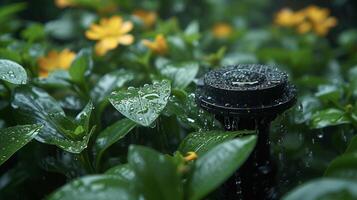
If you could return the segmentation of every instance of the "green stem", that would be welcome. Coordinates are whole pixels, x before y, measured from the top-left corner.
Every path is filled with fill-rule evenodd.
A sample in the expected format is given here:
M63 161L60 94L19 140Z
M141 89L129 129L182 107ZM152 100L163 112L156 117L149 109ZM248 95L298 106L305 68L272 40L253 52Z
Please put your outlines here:
M90 161L87 149L85 149L80 153L79 158L81 163L83 167L84 167L88 174L89 172L90 174L95 173L95 170L92 165Z

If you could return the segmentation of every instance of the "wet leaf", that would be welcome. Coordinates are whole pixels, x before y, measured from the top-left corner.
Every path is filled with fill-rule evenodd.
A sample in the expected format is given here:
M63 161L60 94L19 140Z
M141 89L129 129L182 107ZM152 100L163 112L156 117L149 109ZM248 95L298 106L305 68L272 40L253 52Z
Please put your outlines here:
M320 111L319 111L313 114L312 119L311 127L314 128L323 128L329 126L333 126L337 125L350 123L350 121L343 111L337 109L331 108L330 108Z
M125 91L113 92L109 99L112 105L123 115L139 124L144 126L148 126L155 121L165 107L167 103L171 90L170 83L165 80L161 82L156 82L150 85L147 84L140 88L136 88L130 87Z
M92 69L93 68L92 53L90 49L82 49L77 55L73 62L72 62L71 66L69 70L69 73L73 81L79 83L83 83L85 79L85 76L89 74L89 73Z
M70 87L70 84L68 80L70 80L70 76L67 70L57 70L53 72L49 74L50 75L46 78L42 78L34 79L34 82L38 85L42 87L51 87L55 88L64 87Z
M343 155L338 157L332 161L325 172L325 176L337 178L356 180L357 180L357 153L348 153L347 154L343 154Z
M53 193L46 199L51 200L103 200L117 200L118 198L122 200L135 200L139 198L131 191L127 182L121 179L116 176L108 175L92 175L82 177L70 182L57 190Z
M309 200L322 200L326 199L332 200L330 199L338 200L357 199L357 183L353 181L337 179L329 178L323 178L308 182L296 188L283 197L282 200L302 200L300 199Z
M104 173L110 175L114 175L118 176L123 179L129 181L133 181L135 177L135 173L132 168L129 164L123 164L116 166L112 168L111 168Z
M23 87L21 88L17 88L13 97L12 106L18 112L21 122L36 123L44 125L39 134L36 135L35 139L41 142L55 145L71 153L79 153L88 146L87 144L93 129L90 132L87 124L92 110L92 103L88 104L79 116L76 121L67 117L58 103L46 92L36 87L28 88L30 87Z
M168 200L183 200L183 186L180 178L178 172L177 167L173 161L170 157L163 155L149 148L140 146L131 146L129 150L128 157L128 161L131 167L135 173L135 185L136 191L143 195L144 199L149 200L167 199Z
M27 74L24 68L18 64L12 61L4 59L0 59L0 80L2 80L15 84L26 84L27 80Z
M111 92L118 88L122 87L124 84L133 79L134 79L134 74L130 72L123 69L119 69L121 70L114 71L106 74L98 80L97 84L96 84L91 92L91 96L94 101L95 102L99 102L103 100L109 96Z
M197 106L195 99L195 95L193 94L187 95L186 91L180 90L172 90L173 95L170 98L165 110L165 113L169 115L176 115L179 121L186 125L195 129L196 130L209 130L216 129L220 126L218 122L213 115L203 110Z
M202 199L216 188L226 180L230 176L243 164L250 154L254 148L256 141L256 136L247 136L245 137L239 138L224 142L214 147L202 156L197 159L194 164L194 169L188 181L188 185L189 199L194 200Z
M20 149L34 138L39 132L42 127L43 126L39 125L33 124L35 125L21 125L7 128L3 129L0 129L0 165L1 165L8 159L17 151Z
M126 136L137 124L134 122L128 119L123 119L119 121L108 127L100 133L99 134L97 138L95 143L96 161L97 165L99 163L104 152L107 149L113 144Z
M191 83L196 76L199 68L199 64L196 62L184 62L180 63L173 63L162 66L164 67L159 68L161 74L172 80L172 84L174 88L184 89L185 88Z
M201 155L205 153L215 146L224 142L232 139L239 135L255 134L254 133L256 132L252 131L234 131L230 132L224 131L207 131L205 132L195 132L190 134L184 138L180 145L179 150L181 153L185 154L190 151L194 151L195 152L199 155Z

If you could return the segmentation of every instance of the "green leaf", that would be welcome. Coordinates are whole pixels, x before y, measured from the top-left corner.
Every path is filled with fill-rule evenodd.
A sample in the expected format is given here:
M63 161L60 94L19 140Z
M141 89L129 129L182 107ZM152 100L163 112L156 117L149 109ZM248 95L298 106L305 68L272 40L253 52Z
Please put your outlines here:
M199 68L199 64L196 62L183 62L179 63L171 63L166 65L161 68L159 68L161 74L172 80L173 87L176 88L183 89L187 87L193 80L196 76Z
M4 59L0 59L0 80L2 80L15 84L26 84L27 80L27 74L24 68L18 64L12 61Z
M89 127L90 116L93 109L94 109L93 104L90 100L80 113L79 112L75 119L75 120L77 124L82 126L83 127L85 131L89 131L90 128Z
M123 180L132 181L135 179L135 173L132 168L129 164L122 164L111 168L104 173L110 175L115 175L123 179Z
M349 154L344 154L338 157L332 161L325 172L325 176L339 178L357 180L357 153L347 153Z
M58 70L51 72L47 78L41 78L33 79L37 86L38 85L45 88L49 88L48 87L52 88L70 87L71 85L69 81L67 80L70 80L70 76L67 70Z
M138 146L131 146L129 150L128 157L128 161L131 167L135 173L135 187L137 192L143 195L144 199L149 200L183 200L183 186L180 178L178 172L177 167L173 161L170 157L163 155L153 150L146 147Z
M357 31L356 29L352 29L342 32L338 37L338 41L339 45L347 48L351 48L352 49L355 45L357 41Z
M256 136L248 136L237 139L234 139L230 141L225 142L216 146L200 157L195 161L193 171L188 181L188 185L189 199L194 200L202 199L226 180L230 176L243 164L250 154L254 148L256 141Z
M21 56L19 52L16 52L12 50L2 48L1 50L0 48L0 58L4 59L11 60L18 63L21 62Z
M343 111L337 109L331 108L320 111L319 111L313 114L312 119L311 127L314 128L323 128L329 126L333 126L342 124L346 124L350 123L350 121Z
M72 63L70 69L69 68L69 73L73 81L79 83L84 83L85 77L85 76L89 74L89 73L92 69L93 68L92 53L90 49L82 49L78 54Z
M121 69L106 74L98 80L97 84L96 84L91 92L91 96L94 101L95 102L99 102L103 100L109 96L111 92L118 88L122 87L125 83L134 79L134 75L132 72L122 69Z
M92 128L89 132L87 123L91 114L92 108L92 104L90 103L85 107L84 111L77 116L77 120L73 120L67 117L58 103L46 92L36 87L19 87L21 88L16 88L12 103L12 107L18 112L20 122L36 123L44 125L39 134L36 135L35 139L41 142L55 145L71 153L79 153L86 148L89 139L94 129Z
M338 102L340 98L342 95L341 86L339 87L336 85L322 85L324 86L319 86L319 90L316 94L316 96L320 98L322 100L328 102L326 101Z
M171 90L170 83L164 79L162 82L156 82L150 85L148 83L141 88L136 88L130 87L125 91L121 91L113 92L109 99L112 105L123 115L139 124L144 126L148 126L153 123L160 114L165 107L167 103Z
M43 126L39 125L33 124L35 125L21 125L7 128L3 129L0 129L0 165L1 165L8 159L17 151L20 149L34 138L39 132L42 127Z
M180 90L172 90L172 94L173 94L170 98L165 110L165 114L170 115L176 115L179 121L185 125L193 128L196 130L211 130L216 129L220 126L218 122L213 115L201 109L196 103L194 94L187 95L186 91Z
M19 12L25 9L26 7L26 3L13 3L15 4L5 5L7 6L2 5L2 7L0 9L0 24L2 24L6 22L10 17Z
M297 187L282 198L282 200L339 200L350 200L357 199L357 183L353 181L337 179L327 178L320 179L314 180Z
M346 153L354 153L356 152L357 154L357 135L353 136L345 152Z
M96 156L96 161L97 165L98 165L105 150L107 149L113 144L126 136L137 124L134 122L128 119L123 119L119 121L108 127L100 133L99 134L96 140L94 148L95 148Z
M29 42L37 41L45 38L45 33L43 25L38 23L33 23L35 24L32 24L24 30L21 32L21 36Z
M137 200L138 198L131 190L129 187L130 185L126 182L116 176L108 175L93 175L89 176L85 176L72 181L58 189L47 198L49 200L93 200L116 200L120 199L125 200Z
M255 134L254 133L256 132L252 131L234 131L230 132L224 131L207 131L205 132L195 132L188 135L187 135L181 143L178 150L182 153L185 154L190 151L194 151L195 152L200 156L200 155L205 153L215 146L224 142L232 139L239 135Z

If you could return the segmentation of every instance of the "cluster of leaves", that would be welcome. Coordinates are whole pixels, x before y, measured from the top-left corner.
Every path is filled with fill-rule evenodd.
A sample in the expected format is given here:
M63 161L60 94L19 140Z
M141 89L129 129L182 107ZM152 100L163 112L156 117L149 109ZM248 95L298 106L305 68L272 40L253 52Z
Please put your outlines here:
M186 0L171 1L148 1L142 5L138 1L106 1L102 4L84 0L74 0L76 6L67 9L45 23L31 22L21 19L15 14L26 8L26 4L10 4L0 8L0 117L0 198L55 199L117 199L119 195L124 199L202 199L208 196L242 165L254 147L257 138L250 132L223 132L219 123L211 115L196 107L194 93L195 83L202 74L221 65L244 63L265 63L278 64L291 74L292 81L298 86L301 106L295 107L286 120L292 132L286 134L287 139L298 130L303 130L305 135L318 133L331 140L336 138L327 136L343 134L346 140L335 149L327 149L335 156L343 153L347 142L351 141L346 151L329 164L319 165L320 172L326 169L325 177L305 184L287 194L284 199L306 199L306 193L310 193L309 199L333 198L338 199L357 198L355 165L357 158L354 152L356 139L352 137L357 129L357 63L355 51L357 47L357 30L347 30L338 35L337 45L332 47L330 41L313 33L300 34L271 25L273 20L261 15L269 5L268 1L249 0L223 5L218 1L202 1L188 4ZM111 50L105 56L97 56L92 49L94 44L87 40L84 33L91 25L107 15L120 15L134 23L133 35L138 42ZM44 57L49 50L69 48L78 53L67 70L57 70L50 73L47 78L40 78L39 58ZM168 48L166 54L158 54L144 47L140 39L154 39L159 33L165 36ZM159 18L151 29L131 14L140 4L142 9L155 10ZM217 37L212 27L221 21L231 26L223 37ZM114 3L120 7L120 13L116 10L102 13L104 8ZM197 160L187 161L185 154L192 151L198 155ZM32 183L48 185L39 191ZM302 160L297 149L292 159ZM243 134L252 136L236 137Z

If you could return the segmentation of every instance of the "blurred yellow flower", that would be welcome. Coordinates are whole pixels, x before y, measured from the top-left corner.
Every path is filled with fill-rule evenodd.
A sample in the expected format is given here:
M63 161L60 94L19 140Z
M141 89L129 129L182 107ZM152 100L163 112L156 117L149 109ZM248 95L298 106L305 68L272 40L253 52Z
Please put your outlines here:
M125 45L129 45L133 43L134 39L133 35L127 33L133 29L133 23L129 21L123 21L122 17L118 16L114 16L110 18L102 18L99 24L91 24L90 29L85 32L86 37L91 40L96 40L97 42L95 46L95 50L96 54L100 56L105 55L108 51L116 48L120 44Z
M150 28L151 27L155 24L157 17L157 16L156 12L144 10L142 9L138 9L134 11L133 14L135 16L141 20L146 28Z
M230 24L221 22L222 23L217 23L213 26L212 31L214 37L222 39L222 38L226 38L230 36L232 34L233 30L232 26Z
M331 28L337 25L337 18L329 16L330 13L328 9L315 6L312 5L300 10L295 12L287 8L283 9L276 14L274 22L279 26L288 27L295 27L298 33L303 34L312 31L316 34L322 36L326 35Z
M168 51L168 47L167 42L165 38L162 34L158 34L155 39L154 41L146 40L144 40L142 41L145 46L150 49L155 53L161 55L163 55L167 53Z
M311 31L312 27L311 23L305 22L302 23L298 25L297 24L297 29L298 33L303 34L308 32Z
M71 0L55 0L55 5L60 8L71 7L69 6L73 6L76 4Z
M76 54L68 49L65 49L60 52L53 50L48 53L47 56L42 57L38 59L38 64L40 68L39 75L41 77L47 77L49 73L58 69L63 69L65 70L69 68L76 55Z
M184 157L184 160L187 161L195 160L199 157L198 156L195 152L189 151L191 152L187 152L187 156Z
M315 24L314 29L315 33L322 36L326 35L331 28L336 26L337 24L337 19L333 17L330 17L325 20L319 23Z
M304 20L305 17L303 13L301 12L293 12L291 9L285 8L281 10L276 14L274 22L278 25L281 26L289 27L294 26L300 23Z

